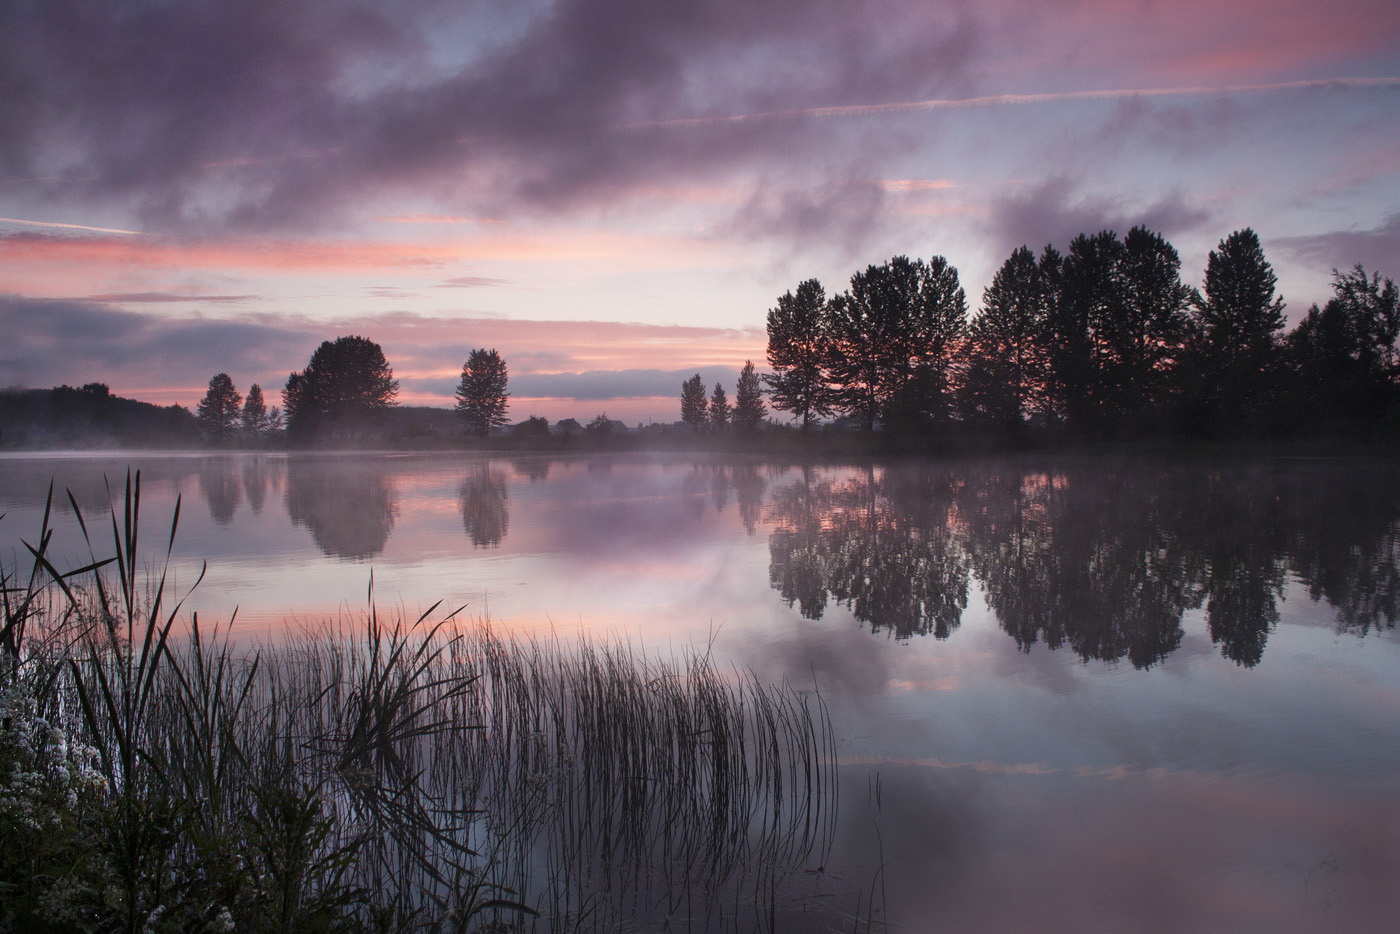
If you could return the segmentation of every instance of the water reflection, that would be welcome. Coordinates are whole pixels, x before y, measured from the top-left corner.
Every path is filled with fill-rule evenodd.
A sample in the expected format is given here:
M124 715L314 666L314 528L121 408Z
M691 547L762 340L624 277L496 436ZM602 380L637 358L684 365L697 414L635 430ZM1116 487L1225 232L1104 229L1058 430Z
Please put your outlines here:
M510 462L516 474L527 479L532 484L542 483L547 480L553 463L548 457L524 457L514 459Z
M394 525L398 510L396 493L391 475L385 461L350 459L294 458L288 461L286 483L286 507L292 523L307 528L320 551L327 556L345 559L363 559L373 557L382 552Z
M235 462L227 458L216 457L201 460L197 473L199 488L207 504L211 516L218 524L229 524L243 501L244 485Z
M1054 470L958 466L903 465L825 476L810 471L774 492L770 508L770 585L807 618L820 619L830 602L848 607L857 619L901 639L924 634L944 639L957 628L966 605L970 577L976 577L1001 627L1025 652L1038 643L1072 649L1082 660L1127 661L1139 669L1154 666L1181 646L1185 612L1203 608L1210 636L1223 656L1249 668L1261 660L1290 572L1337 609L1339 628L1360 633L1394 625L1400 608L1400 491L1381 468L1309 470L1253 468L1062 467Z
M502 542L509 528L509 516L506 481L500 474L490 469L488 464L474 469L461 483L458 493L464 528L473 545L480 548L496 547Z
M276 473L268 460L260 457L250 457L243 460L242 471L244 494L254 515L261 515L267 497L275 481Z
M897 639L929 634L946 639L959 624L968 598L968 554L955 540L953 514L955 487L948 477L931 474L876 477L873 468L863 475L838 481L816 480L806 471L801 482L776 491L771 509L776 526L770 538L770 581L790 605L797 604L806 618L820 619L830 600L845 606L877 632L887 628Z
M690 465L689 470L681 479L680 495L685 501L688 514L697 519L705 513L706 494L715 512L724 514L732 499L737 503L739 518L748 534L753 535L763 517L764 498L769 486L760 464L750 462L730 463L699 461Z

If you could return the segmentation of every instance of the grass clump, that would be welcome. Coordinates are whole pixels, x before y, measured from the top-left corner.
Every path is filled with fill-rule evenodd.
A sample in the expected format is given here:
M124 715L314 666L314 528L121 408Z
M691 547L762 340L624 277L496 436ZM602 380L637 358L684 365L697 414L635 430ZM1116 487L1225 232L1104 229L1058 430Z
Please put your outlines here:
M664 665L625 647L516 643L432 609L415 621L381 621L372 603L365 619L253 651L238 649L218 627L204 627L168 595L166 571L180 514L176 505L159 571L145 568L139 528L140 476L127 479L120 512L110 509L111 554L103 558L72 495L91 560L63 572L53 562L49 507L26 573L0 569L0 914L0 931L336 931L586 929L627 921L706 929L768 928L779 878L829 841L835 790L830 730L818 697L719 672L705 654Z

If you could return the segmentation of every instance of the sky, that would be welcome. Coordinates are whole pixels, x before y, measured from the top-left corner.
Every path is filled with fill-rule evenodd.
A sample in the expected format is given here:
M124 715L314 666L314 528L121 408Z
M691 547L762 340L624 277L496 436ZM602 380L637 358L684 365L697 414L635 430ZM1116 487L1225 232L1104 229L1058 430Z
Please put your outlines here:
M240 0L13 0L0 6L0 388L106 382L117 395L194 407L214 373L227 372L241 391L258 382L272 399L322 341L353 333L382 344L407 404L448 406L470 349L495 347L510 367L511 416L677 420L681 380L695 372L731 387L745 359L764 369L766 311L808 277L838 292L855 272L898 255L946 257L959 271L974 313L996 269L1018 245L1065 247L1075 234L1147 225L1177 246L1185 280L1198 285L1210 250L1235 229L1257 230L1293 320L1327 297L1333 268L1400 273L1400 6L1391 0L1038 0L763 0L515 0Z

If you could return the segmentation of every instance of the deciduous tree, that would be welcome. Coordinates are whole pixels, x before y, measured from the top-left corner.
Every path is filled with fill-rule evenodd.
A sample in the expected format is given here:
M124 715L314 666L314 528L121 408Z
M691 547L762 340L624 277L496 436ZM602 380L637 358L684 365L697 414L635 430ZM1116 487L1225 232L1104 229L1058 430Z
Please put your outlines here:
M966 299L955 269L942 257L934 256L928 263L899 256L880 266L872 266L852 277L850 288L830 302L829 370L842 407L858 417L869 428L879 416L909 425L944 418L954 352L966 326Z
M308 439L332 430L352 431L366 426L395 404L399 386L379 344L362 337L344 336L321 344L313 354L305 370L290 375L284 393L284 401L289 433Z
M1014 251L1001 267L984 293L982 310L971 323L964 356L962 397L966 414L971 419L1013 428L1046 411L1048 352L1045 344L1049 320L1049 289L1034 254L1025 245Z
M827 369L828 357L829 306L824 290L818 280L810 279L800 283L795 293L790 291L779 297L777 306L767 313L767 361L773 372L765 376L774 408L792 413L805 430L815 418L831 414L835 400Z
M1396 344L1400 331L1400 296L1393 281L1368 273L1359 265L1347 273L1333 270L1334 296L1320 309L1315 305L1288 337L1288 350L1294 373L1294 413L1316 428L1367 433L1389 412L1400 418L1400 369Z

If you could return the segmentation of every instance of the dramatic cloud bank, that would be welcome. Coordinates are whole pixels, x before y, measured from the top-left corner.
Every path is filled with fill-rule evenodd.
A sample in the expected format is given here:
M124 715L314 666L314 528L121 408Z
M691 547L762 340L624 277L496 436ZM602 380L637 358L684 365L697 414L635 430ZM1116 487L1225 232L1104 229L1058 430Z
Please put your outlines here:
M0 291L27 300L85 299L23 307L54 320L92 303L171 314L120 334L126 348L185 329L212 342L235 332L194 328L193 313L257 328L264 315L323 322L359 318L377 338L379 314L758 327L775 296L810 275L838 288L854 269L899 253L949 256L975 296L1011 247L1065 242L1076 233L1145 224L1172 237L1190 269L1230 230L1253 225L1276 255L1285 292L1297 298L1322 296L1329 268L1361 262L1396 275L1394 218L1399 205L1400 6L1380 0L1343 0L1335 4L1249 0L1126 5L1098 0L939 2L538 0L510 4L329 0L191 0L19 0L0 9ZM71 371L59 337L51 350L6 370L45 383ZM208 345L188 366L250 353L245 345Z

